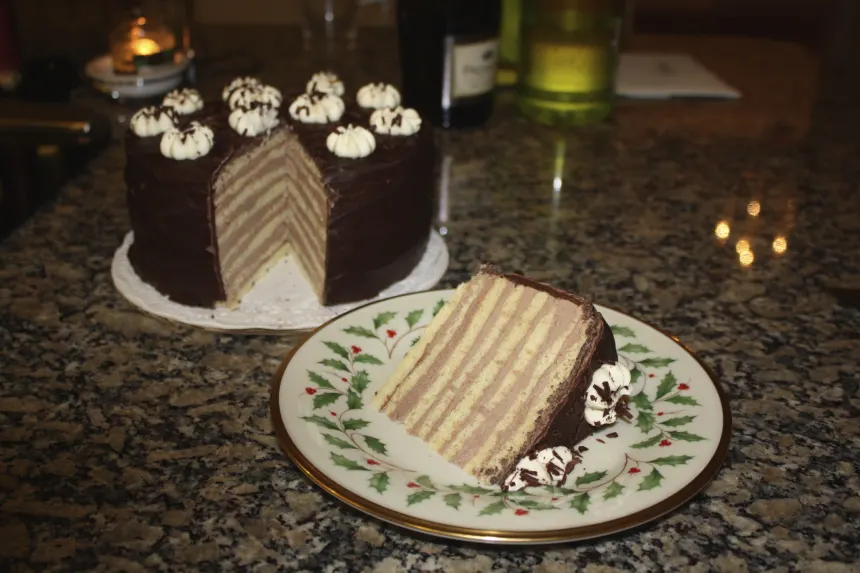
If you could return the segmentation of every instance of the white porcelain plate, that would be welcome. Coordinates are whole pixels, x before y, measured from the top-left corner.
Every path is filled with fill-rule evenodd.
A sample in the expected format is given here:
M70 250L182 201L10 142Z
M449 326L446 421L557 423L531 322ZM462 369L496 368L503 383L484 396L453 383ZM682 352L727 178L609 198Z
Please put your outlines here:
M602 429L581 443L589 449L562 488L533 488L505 494L497 487L485 487L372 407L371 398L453 291L431 291L387 299L356 309L320 327L290 353L273 383L271 409L275 430L285 451L310 479L339 499L360 510L394 524L433 535L491 543L546 543L588 538L618 532L658 518L686 502L707 485L719 469L727 451L731 425L728 405L718 384L698 360L676 340L638 320L614 310L598 306L614 333L619 353L634 364L631 410L634 419Z
M369 300L323 307L293 257L288 255L255 284L235 309L190 307L174 302L143 281L135 272L128 258L128 251L134 239L130 231L115 253L112 265L113 282L122 295L134 305L151 314L197 327L234 333L267 333L314 328L343 313L370 302ZM423 257L410 275L387 288L373 300L429 289L435 286L447 270L449 257L445 242L436 231L432 231Z

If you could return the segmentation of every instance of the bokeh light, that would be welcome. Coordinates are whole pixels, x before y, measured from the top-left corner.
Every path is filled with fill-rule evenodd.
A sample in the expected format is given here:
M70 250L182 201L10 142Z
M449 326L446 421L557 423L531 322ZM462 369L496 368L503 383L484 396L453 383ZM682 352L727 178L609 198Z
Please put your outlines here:
M714 230L714 235L719 239L723 240L727 239L730 235L730 227L727 221L719 221L716 226Z
M760 214L761 210L761 206L758 201L752 200L747 206L747 212L751 217L756 217Z
M753 264L755 258L754 254L751 250L747 250L739 253L739 261L742 267L748 267Z
M787 239L783 236L779 235L775 237L772 243L772 248L773 252L779 255L784 254L787 250Z
M739 254L750 251L750 244L748 240L744 239L740 239L736 245L736 252Z

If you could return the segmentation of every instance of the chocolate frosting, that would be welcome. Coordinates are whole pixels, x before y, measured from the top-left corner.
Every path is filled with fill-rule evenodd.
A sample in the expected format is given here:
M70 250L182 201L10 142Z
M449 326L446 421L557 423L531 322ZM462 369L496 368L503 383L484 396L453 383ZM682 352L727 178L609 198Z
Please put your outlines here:
M587 340L566 384L561 387L567 390L565 395L554 396L549 400L554 410L545 417L546 423L535 431L529 438L530 445L520 457L506 461L491 481L498 484L513 471L520 459L547 448L565 446L574 451L574 446L592 433L596 428L585 421L585 395L592 375L603 363L615 363L618 358L614 338L609 326L593 306L590 300L517 274L503 274L493 266L483 265L480 272L502 276L513 282L544 292L554 297L571 301L583 307L585 319L591 321L587 331ZM570 471L575 463L565 470Z
M339 125L368 123L369 113L351 104L340 122L321 125L295 123L288 115L288 97L281 108L281 124L276 129L291 130L297 137L319 169L328 197L328 234L323 305L366 299L409 274L423 255L430 232L436 158L432 130L426 125L415 136L403 137L376 134L376 152L363 159L341 159L327 150L324 140ZM129 252L130 263L141 278L174 301L191 306L211 307L226 299L219 267L214 221L213 187L221 170L230 160L261 144L266 136L246 137L235 132L227 122L229 110L223 102L208 102L201 111L178 118L180 128L196 120L212 128L216 140L209 154L195 160L177 161L162 156L159 149L160 136L142 138L129 131L125 134L127 199L134 241Z

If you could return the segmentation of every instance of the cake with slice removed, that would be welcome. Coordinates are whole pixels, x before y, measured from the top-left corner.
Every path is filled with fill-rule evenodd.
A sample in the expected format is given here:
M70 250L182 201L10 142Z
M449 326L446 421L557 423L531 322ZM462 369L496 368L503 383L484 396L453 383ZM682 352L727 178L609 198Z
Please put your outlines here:
M510 491L536 485L561 485L581 458L575 446L598 427L616 422L618 416L626 417L631 374L619 360L611 330L588 300L518 275L505 275L486 265L469 282L460 285L373 399L374 406L430 445L432 449L485 484L497 484Z

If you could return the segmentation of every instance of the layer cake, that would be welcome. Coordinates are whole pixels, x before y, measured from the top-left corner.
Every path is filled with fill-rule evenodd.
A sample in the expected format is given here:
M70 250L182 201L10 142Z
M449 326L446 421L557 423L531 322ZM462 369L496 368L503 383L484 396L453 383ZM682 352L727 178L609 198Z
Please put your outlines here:
M498 484L509 490L542 484L561 485L580 458L574 446L598 427L616 422L618 415L625 416L631 376L627 368L619 363L611 330L588 300L518 275L506 275L486 265L469 282L462 284L425 330L424 334L373 398L373 404L393 420L404 424L408 432L421 438L444 457L487 484Z
M288 253L292 253L323 305L367 299L409 274L422 257L430 233L435 160L432 130L422 129L416 112L400 108L398 90L385 84L367 84L352 99L344 96L343 84L333 74L320 73L308 82L307 90L283 103L280 91L253 78L238 78L225 87L220 100L204 102L194 89L172 91L160 106L147 107L135 114L125 137L127 199L134 239L128 258L139 277L176 302L197 307L236 306L253 284Z

